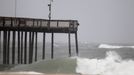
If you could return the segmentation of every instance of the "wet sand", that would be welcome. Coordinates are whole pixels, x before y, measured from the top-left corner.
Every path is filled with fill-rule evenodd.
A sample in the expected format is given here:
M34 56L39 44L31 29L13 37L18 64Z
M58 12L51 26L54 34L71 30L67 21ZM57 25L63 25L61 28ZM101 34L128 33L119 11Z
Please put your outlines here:
M0 72L0 75L81 75L79 74L48 74L35 72Z

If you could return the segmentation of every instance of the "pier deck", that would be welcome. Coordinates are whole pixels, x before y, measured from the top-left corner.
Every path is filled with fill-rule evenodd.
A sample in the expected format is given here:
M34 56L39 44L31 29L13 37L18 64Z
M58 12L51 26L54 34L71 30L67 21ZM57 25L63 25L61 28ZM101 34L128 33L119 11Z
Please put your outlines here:
M79 24L77 20L53 20L41 19L23 18L7 17L0 17L0 30L6 30L21 31L34 31L41 32L45 32L52 33L50 32L61 33L68 33L70 30L70 33L73 33L77 32L77 28Z

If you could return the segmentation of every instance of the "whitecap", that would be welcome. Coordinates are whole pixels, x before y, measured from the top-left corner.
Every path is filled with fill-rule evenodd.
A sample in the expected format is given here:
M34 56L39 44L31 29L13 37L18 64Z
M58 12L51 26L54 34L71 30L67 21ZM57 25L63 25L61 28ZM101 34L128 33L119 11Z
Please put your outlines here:
M98 75L133 75L134 73L134 61L132 60L122 60L120 56L114 51L109 51L106 53L106 57L103 59L95 59L81 58L77 58L77 63L76 72L82 74L89 74L93 75L91 74L95 75L93 74Z
M134 48L134 46L123 46L113 45L105 44L101 44L97 47L99 48L103 48L112 49L125 48Z

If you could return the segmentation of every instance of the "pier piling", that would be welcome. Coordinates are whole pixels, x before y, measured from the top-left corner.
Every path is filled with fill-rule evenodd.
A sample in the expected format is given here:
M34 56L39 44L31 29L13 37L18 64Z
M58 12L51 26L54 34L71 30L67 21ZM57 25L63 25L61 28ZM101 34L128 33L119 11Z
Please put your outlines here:
M39 33L35 32L35 61L37 61L37 49L38 45L37 47L38 38L37 40L38 36L38 34Z
M6 46L7 40L7 31L4 31L3 34L3 64L7 64L7 44Z
M70 31L68 34L68 44L69 48L68 46L69 50L69 57L71 57L71 42Z
M31 64L33 62L33 58L34 46L34 32L32 32L32 36L31 45Z
M21 64L23 64L23 30L21 33L21 57L20 55L21 59Z
M55 58L54 57L54 33L52 31L51 42L51 59Z
M25 31L25 44L24 48L25 46L24 51L24 64L27 64L27 31Z
M7 64L11 63L10 62L10 31L8 31L8 35L7 48Z
M79 52L78 47L78 43L77 32L75 33L75 37L76 47L76 51L77 57Z
M12 40L13 38L12 45L12 64L15 64L15 41L16 37L14 36L16 36L16 32L14 31L12 32L13 34Z
M43 49L42 54L43 52L42 57L42 59L45 59L45 45L46 39L45 41L46 33L44 31L43 36Z
M18 31L18 64L20 64L20 31Z
M2 59L1 56L2 58L1 54L2 56L2 51L1 44L2 40L1 42L1 30L0 32L0 59Z
M29 32L29 65L31 62L31 32Z

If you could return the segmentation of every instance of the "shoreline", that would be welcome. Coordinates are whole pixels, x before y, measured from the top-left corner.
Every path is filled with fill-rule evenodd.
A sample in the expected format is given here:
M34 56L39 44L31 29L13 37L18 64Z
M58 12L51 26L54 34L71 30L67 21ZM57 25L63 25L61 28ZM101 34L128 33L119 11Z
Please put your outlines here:
M82 75L80 74L71 74L59 73L42 73L31 71L27 72L23 71L25 72L0 72L0 75Z

